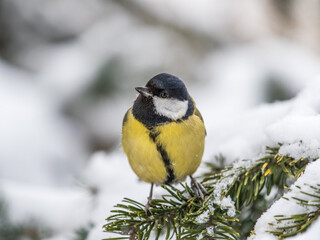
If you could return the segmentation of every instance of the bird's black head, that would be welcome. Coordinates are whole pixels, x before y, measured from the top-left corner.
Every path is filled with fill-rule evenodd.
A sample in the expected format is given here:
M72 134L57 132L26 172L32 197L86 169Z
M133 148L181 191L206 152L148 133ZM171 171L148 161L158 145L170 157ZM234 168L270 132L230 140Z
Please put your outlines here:
M136 90L140 93L135 102L133 108L133 113L135 117L146 125L158 125L166 122L175 121L179 121L179 119L186 118L192 114L194 109L193 103L191 99L184 83L177 77L167 73L162 73L155 76L148 81L145 87L137 87Z
M149 88L153 95L162 98L169 98L181 100L181 101L188 100L189 96L188 92L182 80L181 80L177 77L167 73L161 73L150 79L146 85L147 88Z

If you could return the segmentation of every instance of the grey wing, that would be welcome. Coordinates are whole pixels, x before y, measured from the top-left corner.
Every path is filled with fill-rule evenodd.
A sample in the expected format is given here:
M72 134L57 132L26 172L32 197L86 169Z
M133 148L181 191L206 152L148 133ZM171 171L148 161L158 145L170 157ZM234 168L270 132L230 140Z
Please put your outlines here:
M123 119L122 126L123 127L125 123L126 123L128 119L128 115L131 109L132 108L129 108L126 113Z
M202 116L200 112L196 107L194 113L194 114L200 118L203 123L204 123L203 117ZM206 136L207 134L206 129L205 131Z

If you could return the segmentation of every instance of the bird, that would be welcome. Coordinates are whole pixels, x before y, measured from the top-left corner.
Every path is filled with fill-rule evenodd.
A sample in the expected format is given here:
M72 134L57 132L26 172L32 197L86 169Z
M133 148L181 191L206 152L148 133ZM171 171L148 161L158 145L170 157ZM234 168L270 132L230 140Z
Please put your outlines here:
M153 193L153 186L156 185L178 183L185 180L188 175L191 179L191 186L195 193L202 198L206 190L192 176L200 165L204 150L206 131L202 115L196 107L194 100L189 94L183 81L176 76L166 73L160 73L150 79L145 86L134 88L139 93L131 108L129 108L124 117L122 127L122 146L131 167L135 174L143 181L151 184L150 192L146 206L145 211L149 211Z

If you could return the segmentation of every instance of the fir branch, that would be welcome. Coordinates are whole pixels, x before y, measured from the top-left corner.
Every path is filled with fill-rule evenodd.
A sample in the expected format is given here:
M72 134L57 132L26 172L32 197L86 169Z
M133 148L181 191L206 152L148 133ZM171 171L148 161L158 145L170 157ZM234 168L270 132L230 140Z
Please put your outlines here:
M276 185L280 189L284 188L288 178L293 177L298 178L304 170L309 161L308 159L295 159L288 156L280 156L278 153L280 147L267 147L266 156L259 159L253 164L251 165L249 160L242 160L238 162L239 167L230 166L218 173L214 172L214 174L206 173L203 181L204 185L208 187L219 184L226 180L230 182L230 178L233 180L231 184L220 193L220 198L231 196L232 199L236 201L236 208L240 209L245 203L247 207L252 201L257 199L258 195L264 187L267 191L268 196L272 187ZM211 189L211 194L214 195L214 189ZM249 168L245 165L250 165Z
M306 230L311 224L313 222L319 217L320 213L320 185L318 184L315 186L304 184L314 191L311 193L309 193L301 190L300 193L304 195L307 199L298 198L296 197L291 197L296 201L298 205L304 206L306 211L302 213L289 216L280 215L274 216L278 224L275 231L267 231L279 237L279 239L282 239L293 236L297 234ZM271 226L275 224L269 223ZM296 186L297 188L301 189L300 187Z
M166 239L211 239L213 235L215 239L238 239L240 235L237 231L234 223L238 221L235 212L240 210L244 204L248 205L256 200L262 189L266 189L269 195L272 186L278 186L279 189L283 189L288 178L299 177L304 170L309 161L308 159L294 159L288 156L279 156L279 147L267 147L267 151L265 156L255 161L243 160L235 162L233 165L223 168L211 165L211 171L204 174L202 183L207 192L203 201L196 195L187 184L181 184L182 190L169 185L162 185L166 192L161 199L155 199L151 201L152 205L150 209L152 214L146 214L144 210L144 205L133 200L125 198L122 203L115 206L117 209L112 211L113 215L107 218L107 222L104 226L105 231L126 235L126 237L117 239L148 239L154 231L155 239L159 239L160 235L164 234ZM219 156L220 162L223 163L223 157Z
M186 184L181 184L183 191L169 185L162 186L168 194L163 195L161 199L156 199L152 200L151 214L147 215L144 209L144 205L133 200L125 198L122 204L116 205L117 210L111 211L115 214L106 219L109 223L104 226L106 231L117 233L130 236L122 239L148 239L151 235L152 230L155 230L156 240L162 233L166 234L165 239L170 239L174 236L178 239L194 239L202 234L204 239L211 237L210 234L214 235L218 239L237 239L238 233L229 227L231 221L237 221L237 218L228 217L225 212L218 208L216 210L212 208L212 212L208 217L205 223L200 223L195 220L206 210L207 206L202 206L199 197L195 196L190 187ZM213 231L208 233L207 229L212 229Z

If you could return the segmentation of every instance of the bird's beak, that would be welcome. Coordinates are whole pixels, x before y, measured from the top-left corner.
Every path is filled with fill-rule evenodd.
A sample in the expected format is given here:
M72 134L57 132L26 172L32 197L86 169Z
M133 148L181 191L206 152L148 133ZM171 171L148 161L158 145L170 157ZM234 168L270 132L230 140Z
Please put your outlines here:
M149 88L147 87L136 87L135 89L141 94L146 97L151 97L152 95L152 94Z

